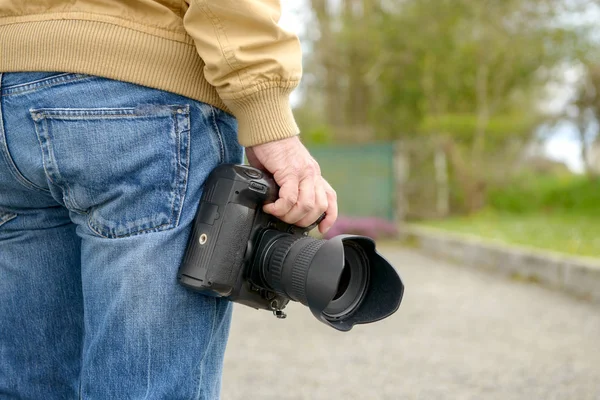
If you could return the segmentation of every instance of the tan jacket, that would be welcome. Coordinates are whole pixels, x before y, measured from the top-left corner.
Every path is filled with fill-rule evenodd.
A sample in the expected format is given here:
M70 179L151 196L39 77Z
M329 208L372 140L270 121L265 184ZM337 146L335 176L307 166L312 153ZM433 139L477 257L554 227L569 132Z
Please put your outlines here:
M298 38L278 26L281 8L277 0L0 0L0 72L25 71L55 71L85 73L134 83L169 91L211 104L234 114L238 118L240 144L249 146L296 135L298 131L289 104L289 94L297 85L301 76L301 52Z

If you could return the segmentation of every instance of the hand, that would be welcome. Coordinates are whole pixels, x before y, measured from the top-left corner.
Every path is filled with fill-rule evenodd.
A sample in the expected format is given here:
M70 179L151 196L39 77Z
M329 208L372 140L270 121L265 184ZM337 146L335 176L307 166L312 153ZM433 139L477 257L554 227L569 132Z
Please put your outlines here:
M302 227L306 227L312 224L325 212L327 217L319 224L319 231L323 234L329 230L337 218L338 210L336 193L326 180L321 175L320 168L317 162L310 154L299 138L293 137L246 148L247 157L251 166L267 171L272 174L276 182L280 186L279 197L274 203L264 204L263 211L288 223Z

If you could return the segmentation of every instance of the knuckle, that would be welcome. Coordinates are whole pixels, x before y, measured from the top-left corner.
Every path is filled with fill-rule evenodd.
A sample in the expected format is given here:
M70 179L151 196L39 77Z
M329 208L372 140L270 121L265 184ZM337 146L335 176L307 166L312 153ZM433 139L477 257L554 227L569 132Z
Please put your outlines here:
M297 195L289 195L284 198L284 199L286 207L290 208L294 206L297 202L298 200Z
M321 174L321 169L319 164L314 158L312 161L312 168L313 168L315 173L320 176Z
M301 172L301 168L297 164L293 163L289 163L283 168L278 172L277 176L274 175L276 179L276 181L287 182L287 181L297 179Z
M294 224L296 221L290 217L288 216L282 216L280 219L284 222L290 224Z
M305 219L298 221L293 224L300 227L306 227L311 224L309 223L307 223Z
M300 202L298 202L298 206L302 211L307 212L313 210L315 206L315 203L311 201L307 200Z
M291 164L289 170L289 174L297 177L301 174L302 170L302 169L300 166L296 164Z
M328 209L329 205L328 201L326 200L324 200L319 203L317 207L319 212L322 214L324 212Z
M304 169L305 174L309 176L315 176L320 174L320 172L318 164L316 162L312 161L307 164Z

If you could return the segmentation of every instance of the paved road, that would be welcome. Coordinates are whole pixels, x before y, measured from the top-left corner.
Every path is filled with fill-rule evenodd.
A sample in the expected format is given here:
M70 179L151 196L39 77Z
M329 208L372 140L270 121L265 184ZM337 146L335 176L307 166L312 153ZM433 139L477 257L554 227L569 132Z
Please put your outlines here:
M600 400L600 305L577 300L558 292L441 262L407 250L387 248L382 251L400 271L406 286L406 294L399 311L388 319L372 325L357 326L349 333L340 333L316 321L304 307L295 304L288 307L288 319L281 321L266 313L236 305L230 342L226 356L223 389L223 400L370 399L481 399Z

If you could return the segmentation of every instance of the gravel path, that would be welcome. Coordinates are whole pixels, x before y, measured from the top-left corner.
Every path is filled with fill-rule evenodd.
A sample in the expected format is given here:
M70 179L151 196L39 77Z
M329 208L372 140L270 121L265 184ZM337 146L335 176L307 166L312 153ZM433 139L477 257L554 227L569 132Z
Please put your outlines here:
M355 326L350 333L340 333L316 321L307 309L297 304L288 305L288 318L282 321L265 312L236 305L230 341L226 355L222 400L319 399L373 399L481 399L600 400L600 306L571 298L561 293L431 259L412 251L387 247L382 252L400 271L406 286L406 293L400 309L394 316L375 324Z

